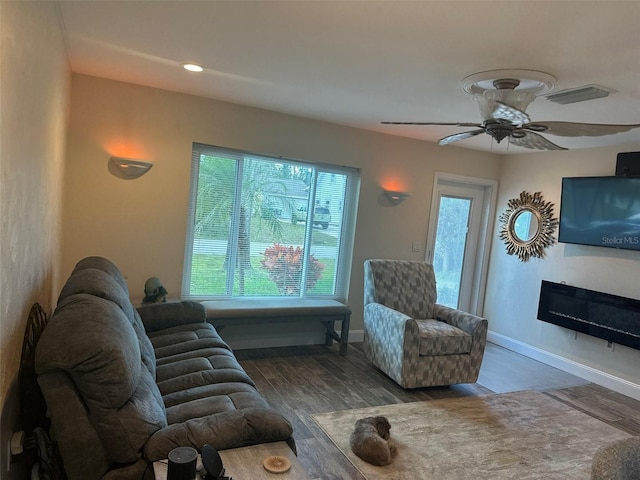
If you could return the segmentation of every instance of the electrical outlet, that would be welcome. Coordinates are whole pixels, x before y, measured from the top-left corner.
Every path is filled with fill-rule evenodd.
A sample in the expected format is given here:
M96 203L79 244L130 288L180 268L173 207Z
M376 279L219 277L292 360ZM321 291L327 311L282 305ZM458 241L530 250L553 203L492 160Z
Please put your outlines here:
M412 252L420 252L421 246L420 242L416 241L415 240L412 244Z
M615 351L615 343L608 341L607 340L606 346L608 350L609 348L612 352Z

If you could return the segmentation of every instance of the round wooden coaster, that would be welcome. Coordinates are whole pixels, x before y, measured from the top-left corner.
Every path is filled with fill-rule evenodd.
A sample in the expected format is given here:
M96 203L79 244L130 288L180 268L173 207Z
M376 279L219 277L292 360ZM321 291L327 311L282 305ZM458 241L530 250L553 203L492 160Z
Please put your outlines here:
M288 471L291 467L291 463L288 458L281 456L271 456L266 458L263 462L263 466L268 472L273 473L284 473Z

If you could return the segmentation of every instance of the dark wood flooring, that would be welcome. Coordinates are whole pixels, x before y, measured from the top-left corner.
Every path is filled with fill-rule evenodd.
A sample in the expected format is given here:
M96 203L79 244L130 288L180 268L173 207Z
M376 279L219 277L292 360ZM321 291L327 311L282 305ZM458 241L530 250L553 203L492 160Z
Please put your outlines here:
M478 383L444 387L404 390L369 363L364 357L361 343L351 343L346 356L338 355L337 346L308 346L239 350L235 351L236 356L271 406L283 413L292 423L300 461L313 479L362 480L362 476L323 433L311 418L313 414L333 411L399 403L525 390L538 390L568 405L629 433L640 435L640 402L495 345L488 343Z

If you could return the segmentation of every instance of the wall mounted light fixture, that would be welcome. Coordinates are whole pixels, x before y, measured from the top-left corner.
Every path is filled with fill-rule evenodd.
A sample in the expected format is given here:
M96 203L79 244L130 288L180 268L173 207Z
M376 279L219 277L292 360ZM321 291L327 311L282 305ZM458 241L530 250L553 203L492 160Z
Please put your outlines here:
M137 178L143 175L153 167L153 163L145 161L131 159L119 157L111 157L109 162L129 178Z
M384 190L384 194L389 200L391 202L394 204L398 204L400 203L409 197L410 197L410 194L405 192L386 190Z

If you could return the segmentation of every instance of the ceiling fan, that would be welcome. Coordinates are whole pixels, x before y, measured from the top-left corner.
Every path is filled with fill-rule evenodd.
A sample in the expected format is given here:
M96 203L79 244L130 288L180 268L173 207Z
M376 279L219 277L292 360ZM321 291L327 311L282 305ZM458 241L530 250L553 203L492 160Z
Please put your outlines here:
M640 124L620 125L549 121L533 122L525 111L527 106L541 93L552 89L555 77L545 73L528 70L494 70L471 75L462 81L464 90L473 95L479 106L483 121L479 123L406 122L384 121L380 123L390 125L427 125L472 127L476 129L447 136L437 142L441 145L447 145L485 133L489 135L499 143L506 137L511 144L530 149L545 150L568 150L543 137L541 133L567 137L600 136L624 132L640 127Z

